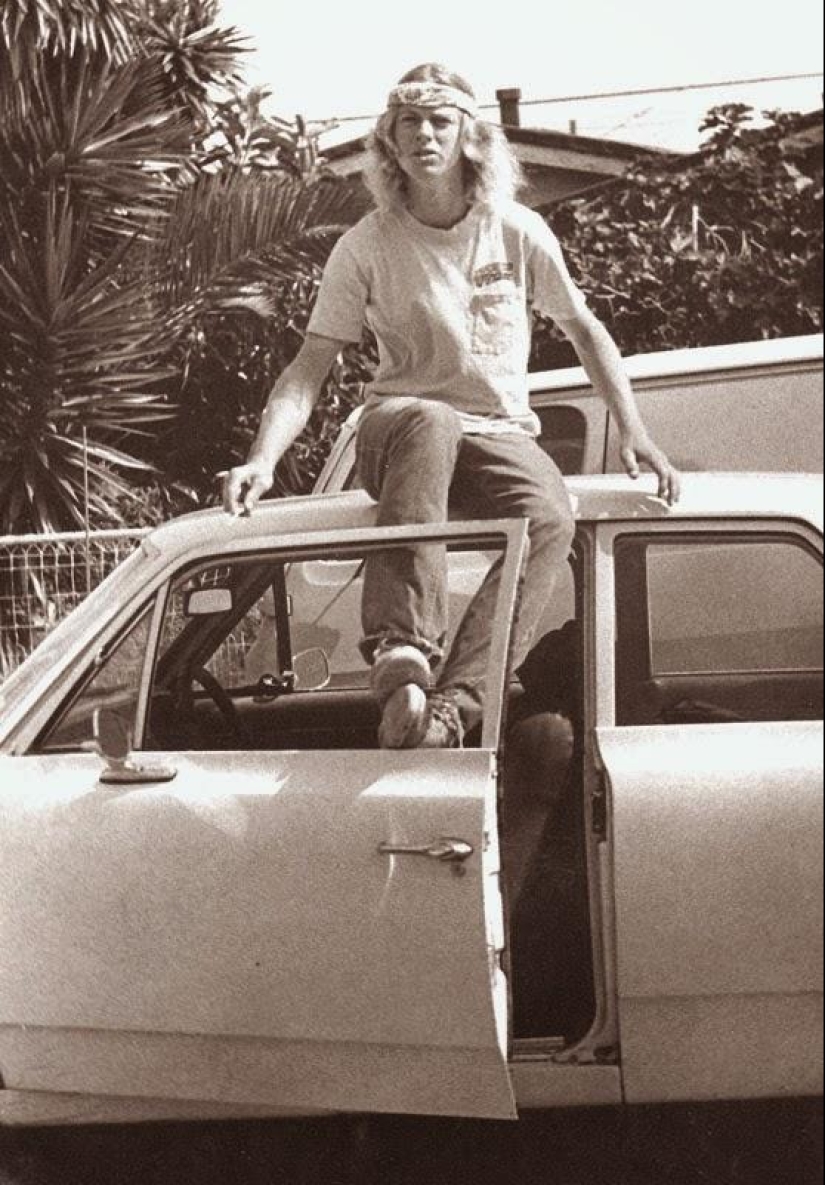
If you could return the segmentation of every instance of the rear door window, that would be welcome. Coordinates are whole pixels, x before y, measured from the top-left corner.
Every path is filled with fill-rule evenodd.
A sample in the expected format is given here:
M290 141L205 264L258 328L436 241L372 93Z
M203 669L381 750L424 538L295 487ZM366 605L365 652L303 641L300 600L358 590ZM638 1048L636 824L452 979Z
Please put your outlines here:
M630 536L616 542L617 624L617 723L707 722L742 719L808 719L821 717L823 621L822 567L820 558L798 542L774 536L714 535L683 540Z
M747 673L765 671L813 671L821 668L823 642L821 568L803 548L782 542L768 540L756 543L736 543L725 546L688 544L651 549L648 564L652 674Z

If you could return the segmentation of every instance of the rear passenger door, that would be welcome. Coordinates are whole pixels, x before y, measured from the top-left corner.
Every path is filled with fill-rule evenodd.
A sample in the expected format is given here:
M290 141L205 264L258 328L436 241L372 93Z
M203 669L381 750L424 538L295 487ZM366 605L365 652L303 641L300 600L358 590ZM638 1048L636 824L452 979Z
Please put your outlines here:
M597 743L612 803L619 1001L624 1091L628 1101L816 1093L821 1075L822 806L822 540L802 526L762 523L703 526L686 522L603 526L599 602L613 609L600 618Z

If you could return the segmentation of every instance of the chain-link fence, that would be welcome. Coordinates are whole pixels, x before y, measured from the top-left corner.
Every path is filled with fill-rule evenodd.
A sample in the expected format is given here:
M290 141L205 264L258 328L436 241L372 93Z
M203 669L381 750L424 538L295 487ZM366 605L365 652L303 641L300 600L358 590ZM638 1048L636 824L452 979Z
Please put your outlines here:
M64 617L125 558L134 550L148 530L132 530L7 537L0 537L0 681L13 671L55 625ZM262 625L261 610L256 606L237 626L208 664L210 672L230 685L242 681L246 656ZM179 587L180 596L192 587L207 587L226 579L227 568L209 568ZM185 620L179 597L172 600L167 615L167 628L180 629ZM265 620L264 629L273 628Z
M51 628L66 615L123 559L136 547L146 531L142 529L129 530L0 537L0 678L5 677L28 655Z

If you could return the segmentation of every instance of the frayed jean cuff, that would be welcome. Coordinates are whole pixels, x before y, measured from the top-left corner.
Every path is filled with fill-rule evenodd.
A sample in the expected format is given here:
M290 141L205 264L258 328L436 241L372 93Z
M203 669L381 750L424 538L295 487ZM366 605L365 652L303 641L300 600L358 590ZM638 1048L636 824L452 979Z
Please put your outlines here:
M384 632L364 637L358 644L358 648L365 662L370 666L374 661L376 650L383 645L412 645L421 651L433 668L442 660L444 653L443 645L435 643L415 634L406 634L399 632Z

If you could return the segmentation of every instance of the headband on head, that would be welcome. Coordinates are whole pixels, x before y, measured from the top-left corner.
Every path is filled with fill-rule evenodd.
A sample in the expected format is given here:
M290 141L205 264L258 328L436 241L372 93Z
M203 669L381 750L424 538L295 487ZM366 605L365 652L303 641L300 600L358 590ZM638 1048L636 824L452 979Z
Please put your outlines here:
M477 105L472 96L457 88L433 82L408 82L397 85L390 93L387 102L388 109L404 106L438 107L448 106L457 108L471 117L477 117Z

